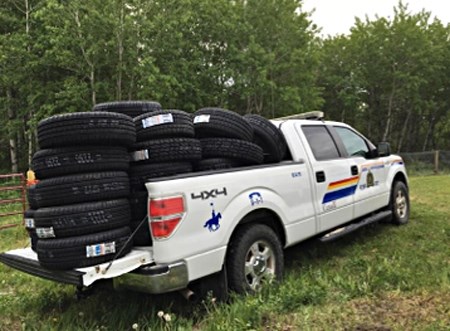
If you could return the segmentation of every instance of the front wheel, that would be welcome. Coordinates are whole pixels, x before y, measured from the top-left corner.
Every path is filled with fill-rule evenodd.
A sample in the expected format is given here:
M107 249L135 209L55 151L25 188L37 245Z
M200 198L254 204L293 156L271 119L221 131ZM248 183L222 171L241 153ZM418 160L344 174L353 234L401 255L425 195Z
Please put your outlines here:
M248 224L239 229L230 244L229 251L227 255L227 266L228 280L230 288L238 293L255 292L259 291L265 284L275 280L281 280L283 271L283 254L281 242L273 230L268 226L261 224Z
M408 190L407 186L402 182L395 182L392 189L390 205L392 212L392 216L391 223L398 225L402 225L408 223L409 219L410 209L410 204Z

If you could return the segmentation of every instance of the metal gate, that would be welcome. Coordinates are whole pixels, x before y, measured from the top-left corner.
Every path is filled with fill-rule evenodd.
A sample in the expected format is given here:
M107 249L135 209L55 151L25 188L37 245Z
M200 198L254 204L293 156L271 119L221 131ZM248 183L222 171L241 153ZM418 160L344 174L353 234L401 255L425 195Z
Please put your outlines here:
M0 230L6 228L12 227L21 224L17 219L9 216L22 215L20 219L23 224L24 217L23 215L26 209L26 180L24 175L20 173L16 173L14 174L8 174L0 175Z

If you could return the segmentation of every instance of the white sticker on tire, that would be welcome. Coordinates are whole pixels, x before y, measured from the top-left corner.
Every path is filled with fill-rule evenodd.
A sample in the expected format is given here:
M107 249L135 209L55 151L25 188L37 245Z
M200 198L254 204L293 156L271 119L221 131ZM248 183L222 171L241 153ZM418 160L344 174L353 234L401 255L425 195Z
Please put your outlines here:
M26 228L33 228L35 227L34 220L33 218L25 218L24 220L24 224Z
M174 122L173 117L171 113L167 114L156 115L151 117L146 118L142 120L142 124L143 128L146 128L151 127L157 125L169 123L173 123Z
M47 228L36 228L36 234L38 237L39 238L54 238L55 236L54 230L53 227L49 227Z
M111 242L109 243L103 243L94 245L86 246L86 257L88 258L101 256L114 253L116 252L115 243L116 242Z
M140 161L149 159L149 151L147 150L139 150L141 151L137 151L133 152L130 154L132 161Z
M193 124L198 123L208 123L210 120L210 115L199 115L195 117L193 122L195 123Z

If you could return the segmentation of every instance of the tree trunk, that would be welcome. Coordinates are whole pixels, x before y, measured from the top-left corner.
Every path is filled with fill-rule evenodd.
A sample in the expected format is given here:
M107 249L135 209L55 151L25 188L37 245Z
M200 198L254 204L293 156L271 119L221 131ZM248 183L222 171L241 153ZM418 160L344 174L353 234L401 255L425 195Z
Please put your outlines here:
M433 113L429 122L429 124L427 130L427 131L422 149L422 151L426 151L427 149L428 144L430 140L430 138L433 134L435 123L435 114Z
M391 93L389 97L388 106L388 112L386 122L385 129L382 140L387 142L390 131L391 122L393 107L393 102L396 90L396 82L394 77Z
M408 124L412 111L410 106L407 114L401 134L398 144L397 151L397 153L400 153L403 143L405 137L407 132Z
M9 137L10 160L11 162L11 170L13 173L17 173L18 171L17 146L16 136L13 128L10 128ZM6 105L8 114L8 118L10 123L15 119L15 113L11 105L12 95L10 88L7 88L6 93L7 93L6 97Z
M97 103L96 100L95 79L95 67L94 60L89 59L89 57L83 45L81 43L79 46L82 53L84 59L86 63L90 69L89 76L90 85L91 89L91 94L92 106L93 106ZM77 34L80 41L83 40L83 36L81 32L81 22L79 18L79 12L76 10L73 14L74 19L78 29Z
M90 74L90 84L92 93L91 96L92 100L92 104L93 106L97 104L96 99L95 80L95 69L93 65L89 68L91 69Z
M123 3L121 3L120 14L120 23L119 30L117 34L118 50L118 72L116 86L117 84L117 89L116 96L117 100L122 100L122 82L123 60L123 54L124 50L123 43L123 37L124 27L123 29L124 21L124 12Z

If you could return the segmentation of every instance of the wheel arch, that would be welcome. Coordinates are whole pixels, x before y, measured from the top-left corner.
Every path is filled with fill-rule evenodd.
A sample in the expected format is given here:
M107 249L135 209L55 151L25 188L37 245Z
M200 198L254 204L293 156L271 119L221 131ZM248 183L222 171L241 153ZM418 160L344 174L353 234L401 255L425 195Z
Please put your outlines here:
M253 223L258 224L262 224L266 225L272 229L278 237L283 247L286 245L286 235L284 226L280 216L274 211L268 208L260 208L250 212L243 217L238 223L233 230L229 242L233 241L233 238L242 226Z
M397 172L394 176L392 183L394 186L394 183L399 181L402 182L408 187L408 181L406 175L402 172Z

